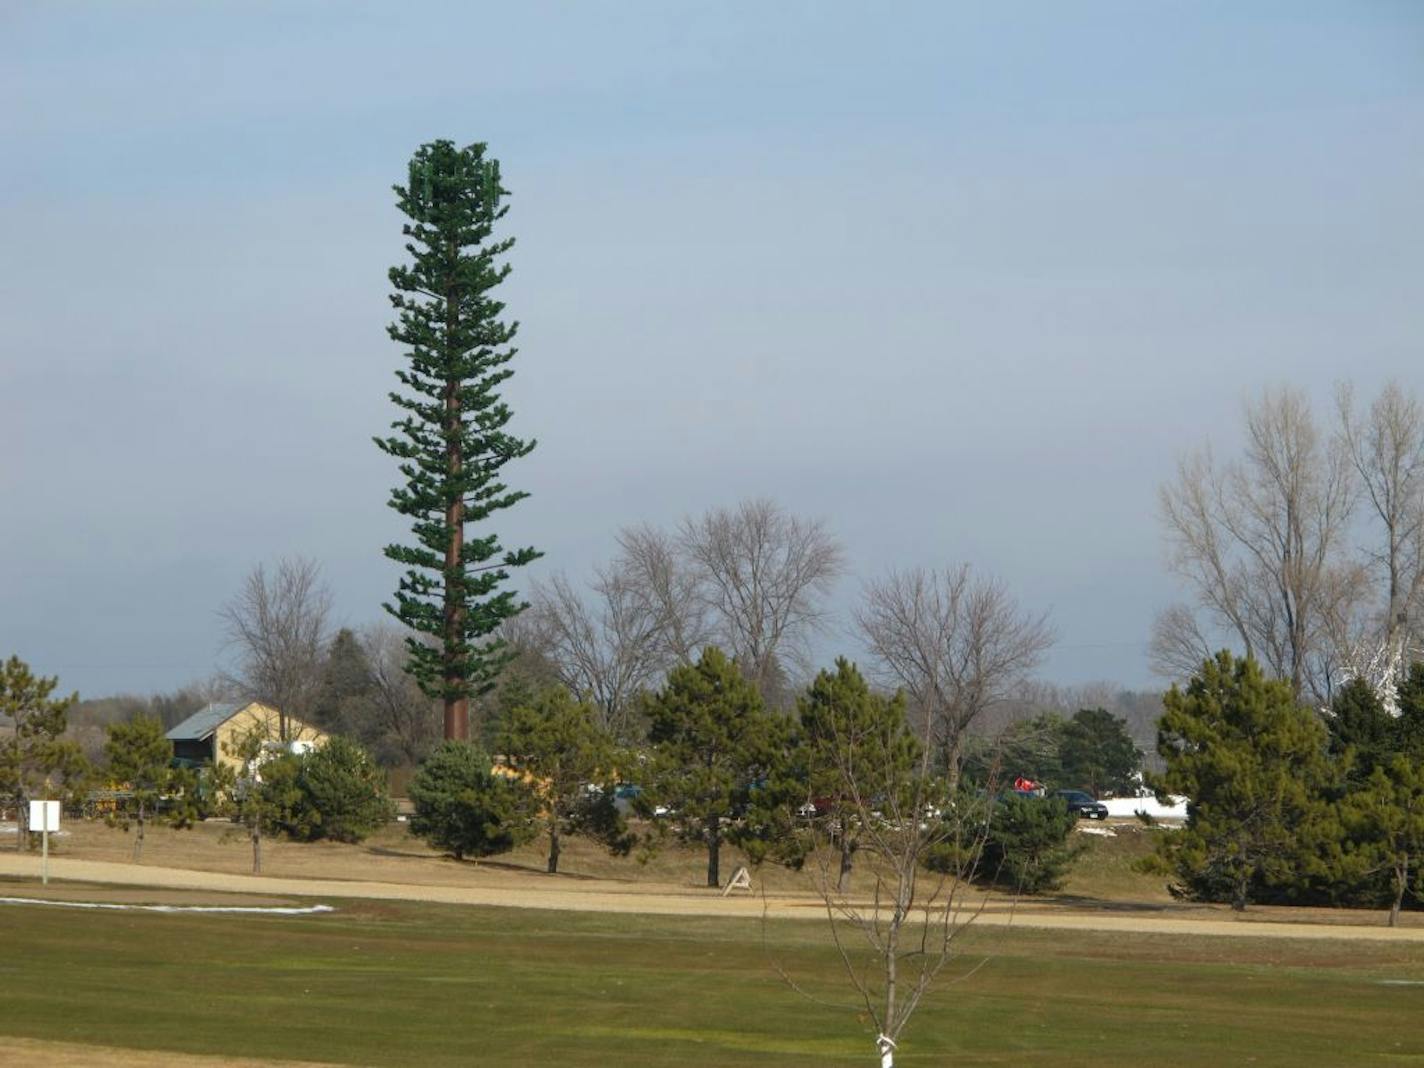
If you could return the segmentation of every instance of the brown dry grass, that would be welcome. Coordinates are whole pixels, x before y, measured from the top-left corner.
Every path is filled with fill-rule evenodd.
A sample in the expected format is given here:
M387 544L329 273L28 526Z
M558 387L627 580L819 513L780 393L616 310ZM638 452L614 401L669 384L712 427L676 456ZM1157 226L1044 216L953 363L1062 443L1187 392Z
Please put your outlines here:
M459 887L494 879L507 886L526 879L531 887L601 882L618 892L665 892L671 889L705 889L706 854L704 849L681 846L671 838L650 857L615 857L583 838L564 838L559 874L551 876L546 871L546 842L542 838L509 853L478 861L457 862L408 834L405 824L392 823L359 846L328 842L301 843L268 837L262 844L264 876L373 881ZM246 836L227 821L209 821L186 831L152 827L146 835L143 865L235 874L252 874L252 851ZM131 860L133 835L92 820L65 822L66 835L50 840L53 857L126 863ZM769 864L757 871L757 885L775 893L813 892L812 876ZM724 881L741 865L750 865L744 854L732 847L723 847L720 870ZM0 851L14 842L0 838Z
M457 862L408 835L404 824L392 824L362 845L290 842L272 838L264 842L264 876L271 880L321 881L325 893L341 897L340 882L367 884L356 896L399 896L453 901L468 891L470 902L522 904L537 901L554 908L630 909L643 896L649 911L740 913L755 905L744 897L723 900L705 886L705 851L668 844L644 864L633 858L615 858L580 838L567 840L559 875L546 874L541 841L489 861ZM995 913L1092 926L1096 916L1164 930L1176 923L1249 921L1254 924L1378 926L1383 918L1378 911L1254 906L1242 917L1234 917L1226 906L1177 902L1166 893L1161 881L1132 871L1132 863L1151 849L1151 833L1132 823L1123 823L1114 838L1087 837L1089 849L1060 894L1015 902L991 895L988 909ZM251 873L251 848L229 823L209 822L188 831L150 829L142 865L130 866L132 836L98 822L70 821L67 835L52 844L54 858L124 864L123 876L100 876L104 881L140 883L144 867L241 876ZM776 898L780 910L811 913L819 903L813 871L795 872L770 864L755 870L756 890ZM202 895L188 903L209 904L228 887L208 879L201 884L170 889ZM294 881L282 886L245 884L241 890L270 894L293 894ZM724 878L745 860L736 850L727 849L721 862ZM1406 928L1424 928L1424 913L1407 913L1401 921ZM429 893L374 890L374 885L431 888ZM852 882L852 893L863 894L870 889L863 880Z
M0 1038L0 1063L9 1068L128 1068L240 1068L325 1068L316 1062L239 1058L69 1043L7 1036Z

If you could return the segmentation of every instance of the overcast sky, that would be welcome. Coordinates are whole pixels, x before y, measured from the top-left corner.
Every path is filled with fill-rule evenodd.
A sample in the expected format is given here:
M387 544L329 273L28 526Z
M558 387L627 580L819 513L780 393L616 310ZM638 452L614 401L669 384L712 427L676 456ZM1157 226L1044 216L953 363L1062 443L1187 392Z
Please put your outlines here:
M1245 396L1267 384L1292 381L1322 400L1342 376L1370 394L1390 375L1423 393L1424 263L1424 5L1409 2L911 4L657 3L638 4L5 3L0 12L0 648L87 695L169 688L211 672L222 651L216 610L256 563L300 553L322 561L343 623L374 622L397 577L379 549L403 530L385 505L395 468L370 442L394 418L386 270L402 253L391 187L424 140L488 141L513 194L506 232L518 239L504 296L521 325L512 428L540 444L508 477L534 496L498 521L507 544L534 543L548 554L536 570L581 574L611 553L616 530L762 494L827 523L845 543L852 570L835 595L842 611L886 568L967 561L1003 578L1025 606L1050 612L1061 639L1043 673L1055 682L1154 683L1143 654L1152 614L1179 596L1165 565L1155 494L1180 452L1209 438L1230 451Z

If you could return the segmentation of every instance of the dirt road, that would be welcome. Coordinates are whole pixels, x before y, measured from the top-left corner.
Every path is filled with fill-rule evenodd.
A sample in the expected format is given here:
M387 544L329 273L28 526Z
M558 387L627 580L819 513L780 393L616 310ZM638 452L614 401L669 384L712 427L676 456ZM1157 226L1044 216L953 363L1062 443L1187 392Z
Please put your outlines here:
M259 895L263 898L347 898L420 901L448 904L636 914L718 916L754 919L763 917L824 920L824 910L817 898L803 894L720 896L714 891L686 889L617 888L596 882L554 887L531 886L526 879L506 885L454 886L311 878L267 877L85 860L51 858L50 878L122 886L227 894ZM1242 937L1424 942L1424 926L1399 928L1222 917L1220 913L1189 917L1157 913L1123 914L1109 910L1075 911L1035 903L1010 907L1007 902L995 902L976 918L976 924L995 926ZM0 874L38 879L40 860L34 856L0 854Z

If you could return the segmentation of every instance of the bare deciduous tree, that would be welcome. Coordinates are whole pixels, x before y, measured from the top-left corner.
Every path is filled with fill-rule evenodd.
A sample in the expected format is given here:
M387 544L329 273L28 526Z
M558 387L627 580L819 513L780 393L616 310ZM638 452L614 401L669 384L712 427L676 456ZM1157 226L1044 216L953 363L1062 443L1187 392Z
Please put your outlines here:
M891 1066L901 1032L937 978L958 955L957 939L987 906L986 894L973 901L966 893L978 870L987 834L988 806L970 803L951 805L952 786L932 771L933 738L927 725L910 738L904 721L881 716L873 734L864 733L861 724L830 716L824 726L832 735L823 740L823 750L832 761L836 793L858 831L858 886L846 887L836 851L818 850L812 871L842 965L859 1003L845 1007L868 1019L875 1030L875 1047L882 1066ZM778 969L795 990L802 989L784 969ZM938 872L927 869L932 857Z
M596 569L587 591L580 591L562 573L533 586L530 609L506 625L507 636L522 647L537 651L562 685L599 708L604 726L617 737L627 739L633 732L637 695L656 686L669 668L694 661L711 637L698 578L670 536L648 525L623 529L618 535L619 553L610 564Z
M1168 678L1187 680L1199 670L1203 662L1213 656L1220 643L1202 628L1197 612L1188 604L1175 604L1158 613L1152 624L1148 650L1149 661L1156 672Z
M1353 501L1352 467L1344 449L1320 436L1303 393L1289 388L1265 391L1245 412L1247 442L1242 458L1219 466L1208 449L1185 458L1179 464L1176 480L1161 490L1161 510L1171 547L1171 566L1188 583L1207 626L1194 613L1175 610L1159 619L1154 640L1159 670L1180 671L1185 652L1216 632L1228 634L1278 676L1289 680L1297 696L1327 697L1332 653L1331 624L1349 615L1347 601L1360 588L1342 551Z
M626 579L618 565L597 570L588 598L581 595L562 574L534 585L527 617L531 639L553 666L560 682L576 695L594 704L601 714L603 727L619 739L628 737L633 704L638 694L656 685L667 664L660 616L638 587Z
M319 565L311 559L298 557L281 559L272 574L260 563L246 578L239 593L219 610L230 645L237 651L238 667L232 681L246 697L266 703L278 711L280 740L290 739L289 719L309 717L321 685L323 657L329 637L330 593L321 577Z
M1023 611L1000 581L973 574L967 564L939 571L919 568L889 574L885 579L868 584L855 620L885 682L904 689L910 698L912 711L953 781L957 781L966 731L987 710L1008 699L1038 665L1055 638L1046 617Z
M613 566L621 584L639 602L642 613L654 620L660 654L665 668L695 662L706 644L712 640L705 600L702 593L698 574L680 553L676 540L667 533L646 525L625 528L618 534L619 554Z
M780 692L785 660L800 657L806 637L824 622L824 598L843 567L842 549L820 521L808 521L790 515L772 501L755 498L732 508L713 509L697 519L684 520L680 532L680 546L700 579L699 588L710 615L715 641L733 654L769 704L781 704L787 695Z
M404 633L390 626L376 625L361 631L360 640L369 671L369 687L358 700L354 715L360 736L385 759L411 765L419 763L442 738L442 721L433 702L406 669L409 657Z
M1419 638L1418 610L1424 595L1424 407L1395 382L1389 382L1363 415L1357 410L1352 389L1347 383L1338 387L1336 399L1343 445L1358 477L1370 519L1377 525L1381 541L1365 551L1367 566L1378 583L1370 636L1360 651L1368 657L1383 651L1385 661L1398 665Z

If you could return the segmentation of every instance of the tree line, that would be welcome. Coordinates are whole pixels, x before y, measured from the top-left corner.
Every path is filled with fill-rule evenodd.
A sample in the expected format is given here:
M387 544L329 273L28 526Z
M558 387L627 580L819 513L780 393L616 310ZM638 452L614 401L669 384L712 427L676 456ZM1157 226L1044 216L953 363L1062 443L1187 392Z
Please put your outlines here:
M493 855L545 836L548 871L558 871L561 840L568 835L585 834L618 854L655 849L670 838L705 851L707 886L721 886L723 848L734 845L755 862L775 862L799 868L825 848L835 860L834 891L844 893L865 839L887 823L901 833L909 812L895 816L894 794L909 790L924 800L915 822L983 823L993 863L976 868L976 878L1030 891L1051 888L1061 878L1073 853L1065 844L1074 820L1061 802L1003 796L1006 784L1000 761L990 761L953 775L909 722L906 695L878 693L854 664L843 658L821 672L797 695L789 714L768 708L744 666L711 645L693 662L672 668L660 689L642 695L638 717L649 726L640 744L621 743L603 724L597 706L556 685L515 706L498 734L493 755L474 742L446 740L422 766L409 787L416 814L411 830L459 858ZM1121 720L1092 709L1065 723L1065 749L1077 761L1057 782L1087 785L1108 766L1126 782L1138 765ZM963 859L928 850L923 854L943 870Z
M771 500L755 499L691 516L670 531L645 524L618 530L616 555L581 583L560 572L531 584L527 608L497 630L505 662L495 683L468 710L475 738L492 745L500 722L523 692L557 684L594 707L600 725L623 744L640 741L648 729L642 703L676 667L692 663L712 644L736 661L767 707L786 714L811 676L816 639L841 627L826 607L834 583L845 576L843 548L822 522L793 515ZM165 696L104 698L80 703L75 719L94 726L142 713L158 715L168 727L212 700L256 700L327 731L351 735L388 766L415 764L442 736L440 718L431 715L432 699L409 667L408 636L385 624L353 629L332 624L332 595L315 560L295 556L255 567L221 609L229 664L210 679ZM1054 637L1046 617L1022 608L1003 583L966 565L893 571L866 583L851 621L881 689L904 688L910 720L934 729L937 760L957 766L967 732L1025 708L1073 700L1030 681Z
M1158 736L1166 771L1147 778L1161 795L1178 794L1189 798L1187 826L1163 836L1152 868L1170 875L1173 893L1194 899L1229 902L1240 911L1251 901L1388 907L1391 926L1407 902L1424 897L1424 663L1414 663L1394 693L1391 709L1365 678L1355 678L1341 686L1324 714L1297 701L1290 680L1273 678L1253 659L1224 651L1203 662L1188 684L1168 691Z
M931 834L915 855L937 871L973 867L972 877L1031 892L1056 886L1073 854L1066 841L1072 822L1064 806L998 798L999 761L950 769L932 741L942 735L927 722L912 728L905 693L880 693L843 657L798 694L789 712L769 708L746 667L709 645L695 661L671 668L661 688L640 694L638 719L647 729L633 745L609 731L596 705L555 683L536 689L514 680L490 750L476 743L450 739L428 754L409 786L413 832L458 858L494 855L545 835L548 871L558 872L562 841L573 834L589 837L616 854L655 850L670 838L705 849L707 885L721 885L723 847L734 844L752 859L800 867L827 848L836 859L834 893L845 894L856 855L887 826L901 834L911 817L894 796L907 791L923 799L915 821L930 820L944 840L963 838L964 825L983 824L973 863ZM225 815L251 839L254 872L260 872L265 837L361 841L393 815L385 774L360 742L338 734L310 753L294 754L263 729L241 736L218 764L197 770L176 765L160 719L145 712L107 725L102 760L90 762L64 734L74 697L54 699L56 680L37 678L13 658L0 688L0 706L15 727L0 746L0 796L21 808L30 795L96 800L110 823L135 832L133 859L141 862L147 828L155 824L186 829L205 816ZM1100 710L1086 710L1062 725L1061 781L1092 786L1095 775L1129 776L1135 754L1122 722Z
M26 663L13 656L0 664L0 811L13 808L18 824L17 849L29 849L28 801L43 798L60 800L70 809L104 817L112 825L134 832L133 861L141 862L148 827L156 824L183 830L212 815L226 816L245 829L253 844L254 872L261 872L261 839L277 832L298 840L360 841L393 816L385 772L359 743L338 735L310 752L296 754L264 728L254 729L235 740L223 759L196 769L175 762L163 720L143 708L104 724L102 750L91 759L68 733L68 718L79 696L54 697L59 680L35 675Z

